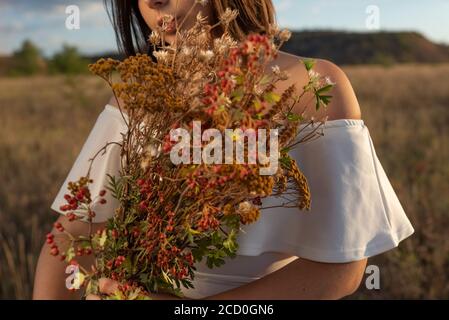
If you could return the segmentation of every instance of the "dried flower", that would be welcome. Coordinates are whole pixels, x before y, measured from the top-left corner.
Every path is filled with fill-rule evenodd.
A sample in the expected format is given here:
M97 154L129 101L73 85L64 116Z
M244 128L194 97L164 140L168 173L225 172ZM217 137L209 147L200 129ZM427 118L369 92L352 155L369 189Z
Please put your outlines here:
M285 29L280 32L279 37L282 40L280 41L286 42L290 40L288 39L290 39L292 35L291 31L287 30L289 29Z
M205 62L209 62L214 56L214 52L211 50L201 50L199 55L200 59L204 61Z
M150 35L149 38L149 42L153 45L159 45L161 42L161 37L159 33L159 32L153 30Z
M160 51L155 51L154 50L153 55L157 58L158 62L165 64L169 64L170 60L170 54L168 51L162 50L158 50Z
M231 10L230 8L226 8L225 12L224 13L220 15L220 20L224 25L228 25L238 16L239 12L238 10Z

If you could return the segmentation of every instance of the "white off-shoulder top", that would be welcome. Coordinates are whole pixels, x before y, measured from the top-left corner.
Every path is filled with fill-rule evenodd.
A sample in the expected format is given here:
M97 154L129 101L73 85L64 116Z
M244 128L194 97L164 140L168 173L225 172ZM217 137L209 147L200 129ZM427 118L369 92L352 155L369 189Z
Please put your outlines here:
M363 120L350 119L328 120L320 129L324 136L300 144L290 152L307 178L311 192L311 210L303 212L296 208L275 208L263 210L258 221L252 224L242 226L242 231L237 238L239 246L236 259L227 258L225 265L209 270L204 260L196 264L198 274L193 282L195 289L183 289L187 297L199 299L234 288L258 279L299 258L328 263L341 263L360 260L385 252L398 246L401 241L413 234L414 230L378 158L368 129ZM121 133L126 133L127 128L119 109L107 104L97 120L51 206L53 210L63 214L59 207L63 204L68 182L86 174L90 158L108 142L121 142ZM90 177L95 181L90 186L92 194L96 194L107 185L107 173L117 176L120 165L120 146L113 144L94 161ZM103 222L112 216L118 204L108 191L106 195L107 204L94 207L96 213L95 222ZM263 208L281 204L283 199L269 197L262 200ZM304 124L298 138L315 128Z

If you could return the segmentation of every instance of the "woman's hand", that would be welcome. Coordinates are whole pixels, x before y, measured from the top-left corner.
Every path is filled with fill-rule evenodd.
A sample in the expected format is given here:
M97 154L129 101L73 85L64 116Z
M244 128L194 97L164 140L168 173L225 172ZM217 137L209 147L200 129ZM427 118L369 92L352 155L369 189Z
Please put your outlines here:
M101 278L99 281L99 289L102 294L109 295L113 295L118 289L119 291L119 283L116 281L106 278ZM171 294L159 293L151 293L153 294L149 294L150 299L153 300L178 300L182 298L180 298L176 296ZM86 300L103 300L100 296L92 294L89 294L86 298Z

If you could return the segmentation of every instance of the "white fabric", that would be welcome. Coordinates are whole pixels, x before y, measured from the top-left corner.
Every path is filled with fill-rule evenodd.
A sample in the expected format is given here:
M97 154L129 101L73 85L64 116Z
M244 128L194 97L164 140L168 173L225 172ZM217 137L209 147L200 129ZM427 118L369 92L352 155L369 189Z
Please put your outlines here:
M120 143L122 139L121 133L126 134L127 127L118 109L110 105L106 105L105 109L101 112L96 121L72 167L51 206L52 209L62 214L67 213L60 210L60 206L66 203L64 195L69 192L67 188L69 181L75 181L87 174L90 162L89 161L95 154L109 142L115 142ZM117 176L120 168L120 146L116 144L111 144L106 148L106 152L101 152L93 162L90 175L94 182L89 186L93 198L103 189L108 185L109 180L107 174ZM105 196L106 204L95 203L92 207L96 215L93 222L103 222L114 215L115 208L118 208L118 202L112 195L108 189ZM124 115L127 120L126 114Z
M258 221L253 224L242 226L243 232L238 235L237 240L239 248L234 262L209 271L204 266L204 261L197 266L203 266L196 281L198 288L188 290L191 297L199 297L217 293L259 278L290 262L295 258L300 257L320 262L337 263L356 261L382 253L396 247L403 240L411 235L414 230L401 205L376 154L369 131L363 120L342 119L327 121L321 128L324 136L299 145L290 152L307 178L311 191L312 198L311 211L303 212L294 208L275 208L263 210ZM63 213L58 207L66 201L62 198L67 191L67 181L76 180L87 172L88 160L107 142L122 140L120 133L126 133L127 127L118 109L107 104L97 120L73 166L51 206L53 210ZM104 155L100 155L94 163L91 173L94 183L90 186L93 195L98 194L107 182L106 172L115 176L120 168L119 145L110 145ZM96 215L95 222L105 221L113 215L118 204L108 191L107 204L95 207ZM262 200L263 208L280 204L282 199L270 197ZM301 125L302 131L298 137L305 135L314 128Z

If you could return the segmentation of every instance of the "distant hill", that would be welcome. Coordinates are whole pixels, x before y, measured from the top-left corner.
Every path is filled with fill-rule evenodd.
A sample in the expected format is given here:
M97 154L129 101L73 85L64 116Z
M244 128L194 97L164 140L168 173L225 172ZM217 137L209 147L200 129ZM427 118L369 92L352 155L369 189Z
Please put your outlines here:
M330 31L292 31L292 37L280 50L301 56L327 59L339 64L382 64L405 63L434 63L449 62L449 46L437 44L432 42L419 33L415 32L382 32L370 33L352 32L329 30ZM101 57L110 57L116 59L124 58L113 52L94 56L88 56L89 60L94 61Z
M437 44L433 43L417 32L386 32L364 33L337 31L301 31L299 32L293 32L292 38L283 46L281 50L302 56L328 59L338 64L376 64L409 63L413 62L420 63L428 63L449 62L449 46Z
M369 33L327 30L316 31L292 31L293 37L280 49L287 52L301 56L326 59L340 65L363 64L380 64L387 65L397 63L436 63L449 62L449 46L433 43L418 32L377 32ZM0 75L6 75L15 65L14 60L8 56L0 56ZM109 57L120 60L124 58L116 52L105 52L94 55L84 56L92 63L102 57Z

